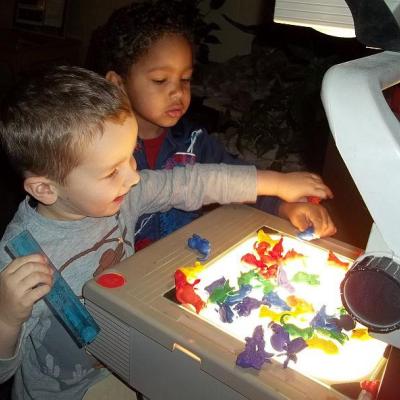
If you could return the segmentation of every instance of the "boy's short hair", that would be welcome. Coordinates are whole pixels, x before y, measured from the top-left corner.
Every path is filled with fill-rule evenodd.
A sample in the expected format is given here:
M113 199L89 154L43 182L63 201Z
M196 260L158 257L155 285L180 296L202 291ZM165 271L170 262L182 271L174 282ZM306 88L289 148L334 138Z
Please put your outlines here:
M131 111L127 98L116 86L95 73L78 67L61 66L53 68L45 73L30 79L14 88L13 93L5 98L0 109L0 139L13 165L22 173L29 171L35 175L47 177L63 184L71 170L79 164L83 152L90 141L94 138L102 135L105 121L122 121Z
M108 71L114 71L126 78L131 66L137 62L149 49L154 42L167 34L177 34L187 38L189 45L193 43L191 20L193 4L184 0L148 0L141 2L135 2L130 5L121 8L113 12L106 24L96 29L93 33L88 53L87 67L104 76ZM192 14L192 19L196 17Z

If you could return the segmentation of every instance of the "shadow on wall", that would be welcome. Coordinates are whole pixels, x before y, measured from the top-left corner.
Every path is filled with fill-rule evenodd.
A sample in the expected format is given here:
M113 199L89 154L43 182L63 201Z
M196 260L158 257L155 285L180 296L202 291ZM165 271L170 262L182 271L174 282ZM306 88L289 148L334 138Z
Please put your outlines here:
M2 236L6 227L12 218L20 202L24 196L21 180L9 163L2 148L0 146L0 185L1 189L0 212L0 237ZM0 102L2 97L14 83L14 79L13 75L6 66L0 64ZM11 400L11 393L12 379L11 379L5 383L0 384L0 400Z
M0 147L0 185L2 194L0 204L0 237L2 236L7 225L11 220L19 205L24 196L21 179L10 165L2 149ZM0 396L0 400L4 398Z
M0 184L1 190L0 213L0 237L2 236L5 229L17 209L19 202L23 199L24 195L21 179L11 166L2 148L0 146ZM3 96L6 96L7 91L15 84L15 77L6 65L0 64L0 101L2 101ZM4 399L1 395L0 399Z

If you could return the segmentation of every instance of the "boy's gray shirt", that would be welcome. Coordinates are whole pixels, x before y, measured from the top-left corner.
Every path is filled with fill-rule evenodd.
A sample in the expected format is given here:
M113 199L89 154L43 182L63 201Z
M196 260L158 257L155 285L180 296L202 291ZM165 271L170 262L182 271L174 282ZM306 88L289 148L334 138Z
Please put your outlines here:
M95 218L88 217L77 221L61 221L48 219L40 215L29 203L29 198L24 200L9 225L0 243L0 271L10 263L11 259L4 249L7 242L22 231L26 229L30 231L54 265L58 268L75 293L80 297L85 282L134 253L134 229L137 219L141 214L167 210L172 207L188 210L197 210L204 204L256 201L256 171L254 167L204 164L197 164L183 168L178 168L168 171L140 171L141 181L129 192L118 214L109 217ZM10 359L0 359L0 383L15 374L15 380L13 388L13 399L64 400L78 400L83 397L87 389L109 373L103 368L96 367L96 360L87 354L84 349L79 349L66 331L55 318L42 299L35 304L30 319L24 323L15 355Z

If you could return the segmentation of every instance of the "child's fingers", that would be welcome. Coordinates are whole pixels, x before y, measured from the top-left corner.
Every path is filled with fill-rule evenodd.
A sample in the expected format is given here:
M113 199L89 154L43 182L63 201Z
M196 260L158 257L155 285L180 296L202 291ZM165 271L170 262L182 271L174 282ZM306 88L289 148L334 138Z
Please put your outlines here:
M36 273L45 274L51 276L52 272L51 268L46 264L44 264L41 262L27 262L14 271L14 273L10 275L10 278L17 282L21 282L28 277L28 276L38 274Z
M293 173L293 177L294 175L297 179L309 181L315 184L318 184L323 183L323 179L317 174L308 172L302 172L298 173Z
M308 177L313 181L316 183L323 183L323 181L321 177L317 174L313 173L308 173Z
M21 280L19 284L19 290L23 293L27 293L38 286L39 285L46 285L51 287L52 283L52 279L51 275L46 272L38 271L34 271Z
M49 266L38 262L28 262L20 265L20 268L15 269L13 273L1 276L0 303L7 304L9 308L5 312L9 314L7 318L12 324L24 322L29 317L34 303L45 295L51 290L52 284L52 274Z
M313 225L315 234L319 236L320 237L324 236L324 233L325 229L324 225L320 219L317 219L313 221Z
M46 264L46 259L43 255L39 254L32 254L32 255L21 257L19 257L12 261L4 270L6 273L11 274L13 273L22 267L31 262Z
M336 228L331 219L326 211L327 210L323 210L318 217L316 217L313 221L314 228L319 237L330 236L336 233Z
M328 221L324 228L324 236L330 236L334 235L337 231L336 227L330 218L328 216Z
M318 175L313 173L309 173L309 177L312 185L315 190L323 192L325 195L319 197L326 198L332 198L333 194L330 188L323 182L322 178Z
M28 304L32 305L37 301L39 300L49 293L52 287L52 286L48 284L44 284L39 286L38 286L31 290L26 296L26 300Z
M301 232L305 231L310 225L310 221L307 217L306 214L301 214L296 216L298 217L293 221L293 225Z
M30 309L34 303L38 299L49 291L52 285L52 274L48 265L36 262L29 262L22 265L11 274L6 275L2 277L2 285L3 297L9 302L15 305L20 312L16 312L16 316L20 314L25 316L25 312L21 310ZM24 317L18 317L17 320L25 320ZM41 285L47 287L37 290ZM18 303L23 307L22 309L17 307Z
M310 195L322 198L322 199L333 198L333 194L329 187L324 184L318 184L313 187L313 193L310 194Z
M324 187L323 188L326 194L326 197L331 199L331 198L335 197L333 195L333 193L329 187L328 186L324 184Z
M324 227L323 227L318 231L316 231L319 237L323 237L330 236L334 235L336 232L336 227L332 224L331 224Z

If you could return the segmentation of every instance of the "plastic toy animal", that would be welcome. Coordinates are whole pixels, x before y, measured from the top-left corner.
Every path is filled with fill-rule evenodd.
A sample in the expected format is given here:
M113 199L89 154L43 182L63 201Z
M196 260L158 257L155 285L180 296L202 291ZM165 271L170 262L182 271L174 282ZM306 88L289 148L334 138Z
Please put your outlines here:
M283 368L287 368L289 361L297 362L297 353L301 351L307 347L307 344L303 338L299 337L298 337L288 343L285 347L286 353L277 355L279 356L282 355L286 355L286 359L283 364Z
M199 261L204 261L208 259L211 249L211 247L209 241L203 238L196 234L193 234L191 238L189 238L187 243L188 243L189 248L199 251L199 253L203 256L198 258Z
M285 331L283 327L277 323L271 322L269 326L273 333L270 338L270 342L273 349L280 352L283 351L285 347L290 340L289 333Z
M229 294L232 293L234 288L230 286L229 281L225 281L224 285L223 286L219 286L214 289L210 295L208 299L208 302L213 303L217 303L221 304L224 303Z
M234 309L240 317L245 316L249 316L251 313L251 311L260 307L262 303L257 299L249 297L245 297L241 302L237 303L234 307Z
M315 234L314 227L312 226L309 227L303 231L298 233L297 236L298 238L307 241L309 241L320 238L319 237L316 233Z
M245 339L246 341L245 350L237 356L236 364L241 367L246 368L252 367L256 369L260 370L262 366L265 362L271 363L270 359L273 355L273 353L269 353L265 351L265 347L264 332L261 324L254 329L252 337L246 337Z
M274 306L284 311L289 311L292 309L291 308L285 301L281 299L277 293L273 291L272 291L263 296L262 303L270 307Z
M301 351L307 347L307 343L305 341L302 337L297 337L290 341L289 334L285 327L280 325L276 323L270 322L269 326L273 332L270 339L271 345L275 350L280 351L285 351L277 356L286 356L286 359L283 364L283 368L287 368L289 361L297 362L297 353Z
M346 271L349 267L349 263L347 262L342 261L331 251L329 251L328 258L328 263L330 266L334 266L345 269Z
M234 314L229 304L225 303L223 303L219 305L219 315L222 322L227 323L232 323L234 318Z
M302 271L298 271L294 276L293 275L292 282L300 283L304 283L310 285L315 286L320 284L319 277L319 275L315 274L310 274Z
M200 281L199 279L195 280L192 284L188 283L185 275L182 271L178 269L175 273L176 298L181 304L188 304L192 305L195 309L197 314L206 306L205 302L196 294L194 290L194 286Z
M219 287L223 287L226 281L225 277L222 277L212 282L211 284L204 288L206 292L207 291L211 296L211 294L215 289Z
M322 351L327 354L335 354L339 353L339 350L337 345L331 341L326 339L324 339L314 335L309 339L305 341L310 348L319 349Z

